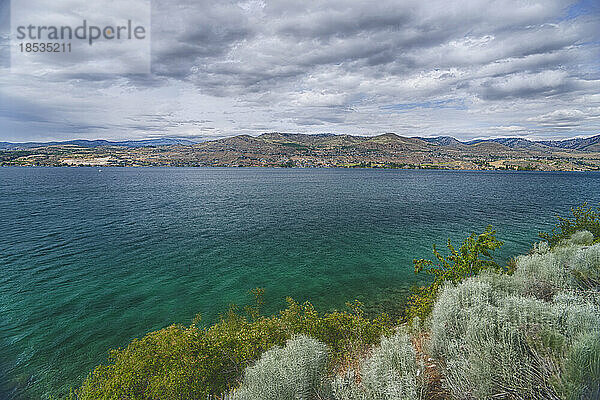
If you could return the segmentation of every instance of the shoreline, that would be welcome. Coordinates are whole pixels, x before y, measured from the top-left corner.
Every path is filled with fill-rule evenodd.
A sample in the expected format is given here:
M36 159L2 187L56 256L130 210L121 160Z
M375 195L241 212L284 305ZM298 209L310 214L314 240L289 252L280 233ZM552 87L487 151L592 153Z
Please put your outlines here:
M0 164L0 168L51 168L74 169L78 168L87 169L100 169L104 168L119 169L227 169L231 170L240 169L258 169L289 170L391 170L414 171L453 171L457 172L461 171L470 172L500 172L523 173L545 173L568 172L582 173L585 172L596 172L600 171L600 167L597 169L586 169L570 170L566 169L548 170L524 169L485 169L439 168L407 168L385 167L347 167L339 166L323 167L319 166L303 167L256 166L176 166L150 165L146 166L142 165L4 165Z

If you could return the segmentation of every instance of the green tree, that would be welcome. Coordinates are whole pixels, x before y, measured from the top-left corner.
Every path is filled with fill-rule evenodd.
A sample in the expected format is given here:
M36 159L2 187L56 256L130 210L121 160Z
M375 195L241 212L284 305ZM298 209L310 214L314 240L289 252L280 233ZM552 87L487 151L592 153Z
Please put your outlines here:
M428 286L423 286L413 289L413 293L409 298L406 313L407 318L411 323L416 316L422 321L430 314L439 291L445 282L456 284L467 278L478 274L483 270L489 269L499 271L504 270L493 258L492 252L501 247L503 243L496 238L496 232L490 225L479 235L473 233L466 238L458 250L452 245L449 238L446 245L450 254L444 257L433 244L433 253L437 260L419 259L413 260L415 273L423 273L433 276L433 282Z

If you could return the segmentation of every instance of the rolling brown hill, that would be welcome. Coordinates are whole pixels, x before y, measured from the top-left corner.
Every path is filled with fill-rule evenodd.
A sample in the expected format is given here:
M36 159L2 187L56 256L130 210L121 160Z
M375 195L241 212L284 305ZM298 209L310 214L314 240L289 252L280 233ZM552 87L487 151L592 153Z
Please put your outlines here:
M242 135L199 143L179 141L168 144L137 146L120 145L115 142L96 141L94 145L86 146L84 141L79 141L75 144L68 143L38 144L0 150L0 165L60 165L123 166L213 166L236 167L250 166L273 167L348 167L403 168L476 169L558 170L600 170L600 136L566 143L558 142L534 142L517 138L506 138L476 141L465 143L449 137L432 138L405 137L390 133L374 136L358 136L325 134L313 135L272 132L256 136Z

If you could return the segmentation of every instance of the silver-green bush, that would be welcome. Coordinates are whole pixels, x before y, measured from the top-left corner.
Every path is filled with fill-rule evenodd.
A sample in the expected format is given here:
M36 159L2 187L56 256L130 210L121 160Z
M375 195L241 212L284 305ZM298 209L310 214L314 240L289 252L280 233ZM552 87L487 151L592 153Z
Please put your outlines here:
M580 337L575 343L567 356L567 362L565 368L565 374L564 391L568 400L600 399L600 334L597 332L591 332Z
M516 261L516 268L513 277L522 294L545 300L550 300L559 290L572 287L573 283L573 278L567 267L577 249L573 246L554 248L553 251L542 254L534 254L518 257Z
M234 400L315 400L329 397L325 376L328 360L328 353L326 345L314 339L304 336L298 336L289 340L283 348L277 347L271 349L264 353L254 366L249 367L245 370L242 385L235 393Z
M571 272L576 280L578 285L582 289L596 289L600 288L600 244L597 244L590 247L584 248L577 252L573 260L571 268Z
M591 238L584 239L577 239L576 235L586 236L590 232L583 231L574 234L568 243L546 252L540 253L534 250L533 254L517 257L516 262L516 269L513 275L514 282L521 294L532 296L545 300L551 300L554 295L561 291L568 290L587 290L600 288L600 244L588 246L574 245L570 241L590 242Z
M574 268L592 272L597 259L596 246L585 248L567 245L543 254L536 253L518 258L513 276L485 274L468 280L457 286L446 286L435 304L431 319L431 352L443 362L443 370L448 388L456 399L480 399L499 398L522 399L587 399L589 394L596 394L600 383L597 372L599 365L596 339L600 337L600 309L594 293L580 290L572 274ZM582 368L593 372L577 374ZM542 281L542 285L534 285L535 280Z
M571 236L567 241L566 239L566 244L581 245L591 245L594 241L594 235L590 232L586 230L582 230L574 233Z
M478 398L482 399L494 396L510 396L520 392L526 398L545 395L552 399L540 376L542 368L537 357L529 351L525 333L520 330L521 326L534 325L537 319L547 317L548 312L543 302L535 299L501 295L497 298L493 298L494 292L489 285L472 278L457 287L446 287L437 302L432 315L432 329L431 350L433 354L444 362L444 373L447 385L454 397L460 399Z
M577 292L565 292L557 295L552 304L552 321L563 334L570 338L574 338L581 334L589 332L598 332L600 335L600 306L591 302L585 297L574 294Z
M421 398L423 389L423 368L417 363L415 351L406 332L399 330L396 334L388 338L383 338L380 345L360 364L359 371L351 370L342 377L336 377L332 385L334 392L335 399L340 400L416 400Z
M543 254L547 253L550 249L550 247L549 243L545 241L540 241L542 242L534 243L533 248L533 252L539 254Z

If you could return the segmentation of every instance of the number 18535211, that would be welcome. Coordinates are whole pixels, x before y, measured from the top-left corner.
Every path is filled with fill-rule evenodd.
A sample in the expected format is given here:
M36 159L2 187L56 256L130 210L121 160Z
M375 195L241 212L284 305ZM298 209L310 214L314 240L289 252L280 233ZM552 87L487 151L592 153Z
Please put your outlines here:
M42 42L41 43L31 42L23 43L19 43L20 51L24 53L71 53L71 43L54 43L50 42L46 43Z

